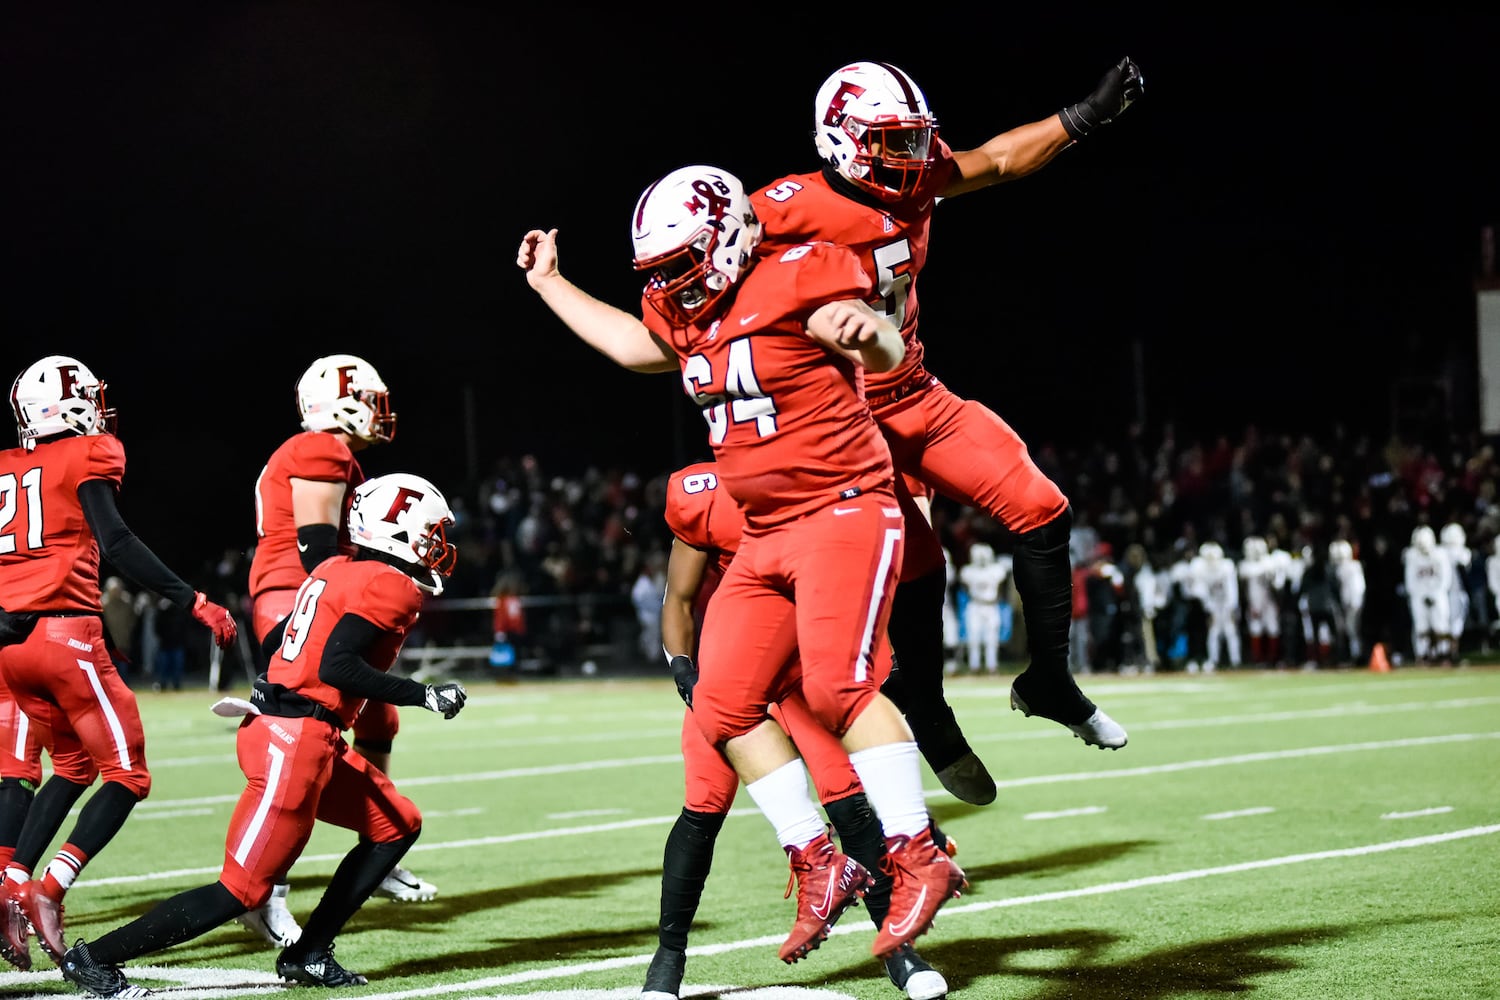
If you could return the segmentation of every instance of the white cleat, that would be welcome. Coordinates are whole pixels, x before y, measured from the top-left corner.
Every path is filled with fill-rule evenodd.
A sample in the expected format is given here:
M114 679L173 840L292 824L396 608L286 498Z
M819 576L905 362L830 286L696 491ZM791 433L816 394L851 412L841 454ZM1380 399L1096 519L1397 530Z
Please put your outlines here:
M289 885L278 885L273 887L272 895L263 906L236 917L236 921L246 928L258 934L269 944L284 949L300 939L301 929L287 907L286 901Z
M1127 731L1099 708L1084 723L1067 726L1070 730L1087 744L1104 749L1118 749L1124 747L1128 741Z
M377 888L374 894L397 902L421 902L433 900L439 892L434 885L420 878L398 865L391 871Z
M1074 724L1061 723L1087 744L1105 749L1118 749L1127 745L1128 739L1127 731L1098 707L1085 722ZM1011 709L1020 711L1025 717L1030 717L1034 714L1016 691L1013 684L1010 694Z

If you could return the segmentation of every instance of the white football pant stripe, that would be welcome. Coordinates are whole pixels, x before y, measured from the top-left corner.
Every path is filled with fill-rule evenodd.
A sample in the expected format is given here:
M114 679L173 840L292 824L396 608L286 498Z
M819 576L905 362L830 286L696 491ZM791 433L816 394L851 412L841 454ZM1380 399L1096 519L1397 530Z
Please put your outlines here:
M284 762L285 754L280 747L268 744L269 769L263 794L234 854L235 861L243 867L250 851L266 819L276 795Z
M128 744L118 716L102 685L93 663L81 659L76 661L87 677L104 714L115 743L118 761L122 769L131 771L132 767Z

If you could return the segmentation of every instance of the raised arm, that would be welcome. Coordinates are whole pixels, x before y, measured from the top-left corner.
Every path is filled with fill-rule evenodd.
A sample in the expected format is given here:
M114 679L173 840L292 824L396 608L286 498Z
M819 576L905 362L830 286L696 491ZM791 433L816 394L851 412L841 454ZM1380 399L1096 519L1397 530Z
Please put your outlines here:
M823 304L809 317L806 328L808 335L832 352L846 356L870 371L885 372L894 369L904 358L905 346L898 329L886 319L877 314L865 303L857 300L842 300Z
M518 249L517 264L525 273L529 286L539 294L545 304L583 341L623 367L642 373L676 371L678 366L674 351L649 331L639 318L593 297L562 276L558 267L557 229L531 230L524 236Z
M948 197L1026 176L1045 166L1061 152L1100 126L1111 121L1130 106L1143 92L1143 79L1138 67L1127 56L1108 71L1087 98L1048 117L1000 133L977 148L953 152L957 168L941 194Z

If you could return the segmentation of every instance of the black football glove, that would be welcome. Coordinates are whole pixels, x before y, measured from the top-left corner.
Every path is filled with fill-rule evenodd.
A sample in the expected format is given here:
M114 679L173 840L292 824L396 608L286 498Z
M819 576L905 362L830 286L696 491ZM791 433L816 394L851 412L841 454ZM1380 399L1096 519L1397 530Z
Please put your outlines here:
M693 689L698 679L698 670L692 659L685 655L677 655L672 658L670 665L672 676L678 692L687 707L692 708L692 699Z
M1104 75L1093 93L1083 101L1064 109L1059 113L1065 129L1074 140L1081 139L1094 129L1109 122L1128 108L1143 92L1143 78L1137 65L1126 57Z
M467 694L463 686L454 682L426 686L424 707L431 711L439 713L450 720L458 714L466 702Z

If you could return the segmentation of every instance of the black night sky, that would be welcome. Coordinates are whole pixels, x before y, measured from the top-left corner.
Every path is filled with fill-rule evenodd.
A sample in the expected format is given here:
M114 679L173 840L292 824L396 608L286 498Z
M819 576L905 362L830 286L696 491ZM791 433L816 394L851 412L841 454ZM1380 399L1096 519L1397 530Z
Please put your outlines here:
M497 455L533 453L557 473L619 463L653 475L701 452L701 429L669 376L632 376L584 347L537 303L512 261L526 228L558 226L564 272L605 300L635 308L627 219L640 190L663 172L691 161L721 164L753 185L814 166L811 101L820 81L845 61L874 58L898 63L920 82L951 146L965 148L1086 96L1106 67L1127 53L1143 68L1147 93L1126 115L1032 177L939 206L921 300L930 367L956 391L988 402L1033 443L1075 447L1116 436L1143 404L1148 427L1173 419L1181 435L1259 425L1316 432L1336 421L1384 432L1396 379L1456 373L1455 418L1474 422L1474 281L1481 225L1500 221L1500 15L1275 14L1162 16L1069 9L1050 16L944 10L948 21L854 21L856 8L743 7L736 23L725 6L640 5L511 14L497 4L268 2L180 5L16 4L0 13L4 255L0 371L6 380L45 353L75 354L108 382L129 458L121 511L149 545L185 571L224 545L248 545L253 535L252 483L264 459L297 425L292 384L314 356L343 350L367 356L390 382L401 425L396 442L367 456L367 472L414 471L455 492Z

